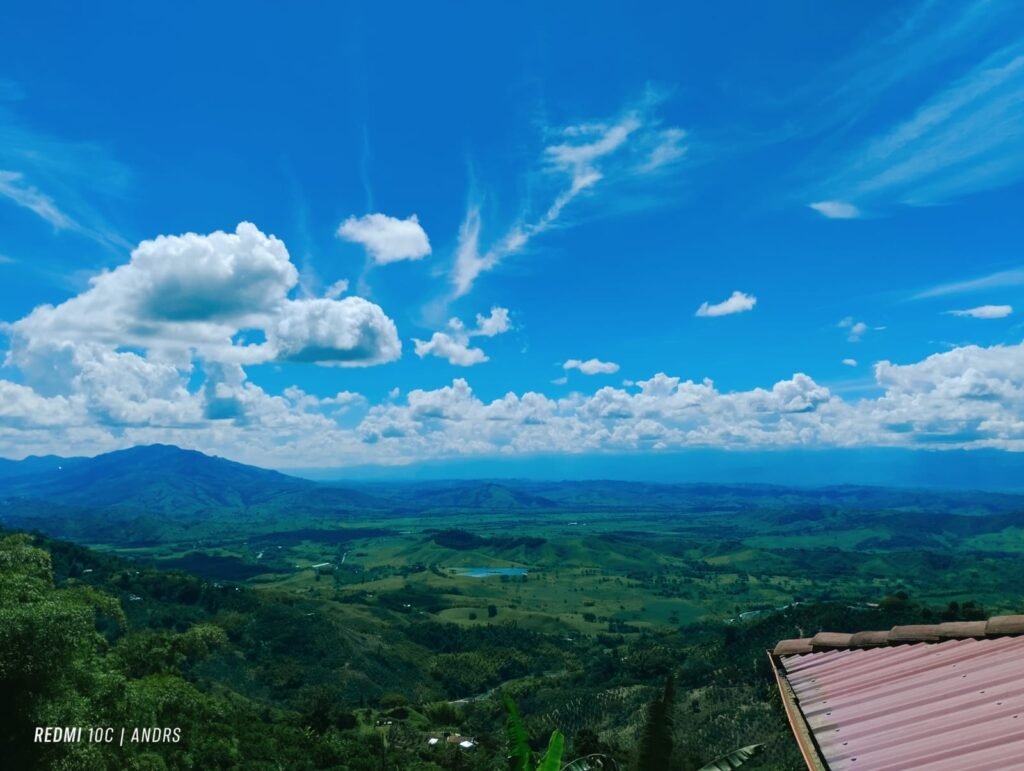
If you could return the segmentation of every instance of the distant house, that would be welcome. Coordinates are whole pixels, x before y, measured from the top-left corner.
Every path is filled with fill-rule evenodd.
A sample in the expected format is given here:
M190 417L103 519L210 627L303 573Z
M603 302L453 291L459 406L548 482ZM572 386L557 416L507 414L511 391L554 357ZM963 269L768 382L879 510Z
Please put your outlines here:
M979 621L897 626L889 630L851 633L819 632L815 637L780 641L770 653L786 715L809 771L911 771L972 771L1024 768L1024 614Z
M477 745L475 739L458 734L445 733L443 739L436 737L430 737L427 742L429 746L436 746L443 742L449 744L458 746L464 750L474 749Z

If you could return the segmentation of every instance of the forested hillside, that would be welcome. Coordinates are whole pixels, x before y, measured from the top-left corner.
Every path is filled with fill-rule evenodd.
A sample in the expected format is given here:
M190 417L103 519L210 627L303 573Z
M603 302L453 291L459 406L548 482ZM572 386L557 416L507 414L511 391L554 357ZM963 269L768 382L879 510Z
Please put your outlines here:
M106 769L493 769L505 766L503 693L517 701L533 744L540 749L554 727L568 735L567 758L600 751L626 768L641 768L653 713L669 676L675 681L670 724L672 768L691 769L738 746L762 741L768 748L749 768L792 769L798 762L779 711L764 648L801 630L859 628L867 621L839 605L800 606L747 623L705 624L638 634L550 635L499 621L467 627L414 617L379 607L360 624L333 612L331 604L150 569L74 545L23 534L8 534L0 542L0 743L13 768ZM164 743L33 743L35 726L126 727L180 728L180 741ZM937 613L895 596L869 618L871 624L883 627ZM443 739L447 734L474 742L468 749ZM980 608L957 608L944 614L981 613Z

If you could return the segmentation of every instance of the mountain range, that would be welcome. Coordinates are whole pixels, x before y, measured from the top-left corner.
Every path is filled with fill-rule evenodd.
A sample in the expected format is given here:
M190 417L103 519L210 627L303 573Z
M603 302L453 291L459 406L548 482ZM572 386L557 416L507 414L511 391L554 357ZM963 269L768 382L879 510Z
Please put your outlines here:
M177 538L190 529L215 526L225 533L234 525L263 529L290 527L290 522L301 517L334 520L346 517L353 509L366 510L385 508L386 504L361 491L322 484L168 445L151 445L130 448L88 458L30 457L20 461L0 461L0 522L9 526L35 528L52 534L87 541L161 540L172 533Z
M606 480L457 480L389 482L316 482L169 445L150 445L130 448L92 457L31 457L18 461L0 459L0 511L15 509L23 513L29 509L100 510L122 515L159 517L174 520L204 518L278 519L287 515L337 518L355 510L383 514L424 514L456 510L527 513L551 511L647 511L721 513L749 508L798 510L809 507L836 507L894 511L945 512L979 515L1010 513L1024 509L1024 497L1011 494L967 491L943 491L850 485L803 487L762 484L679 484Z

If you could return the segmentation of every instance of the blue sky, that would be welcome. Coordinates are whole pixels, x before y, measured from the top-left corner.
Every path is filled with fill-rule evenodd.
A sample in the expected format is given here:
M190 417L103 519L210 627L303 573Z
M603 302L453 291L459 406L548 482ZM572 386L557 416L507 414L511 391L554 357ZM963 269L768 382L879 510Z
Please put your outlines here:
M416 4L313 4L287 9L249 4L31 4L9 11L0 41L0 455L93 453L142 442L167 441L281 468L405 463L440 458L664 452L692 448L938 447L1024 449L1021 216L1024 169L1024 11L1013 2L666 4L640 8L587 3L437 8Z

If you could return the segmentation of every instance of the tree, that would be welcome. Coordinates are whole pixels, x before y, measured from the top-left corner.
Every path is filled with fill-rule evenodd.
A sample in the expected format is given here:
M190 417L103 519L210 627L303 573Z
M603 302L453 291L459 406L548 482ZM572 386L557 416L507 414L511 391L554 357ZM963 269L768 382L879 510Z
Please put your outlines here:
M666 678L665 684L661 697L650 704L648 710L648 716L641 742L638 759L638 769L642 771L649 769L662 769L669 771L672 767L672 755L673 743L672 738L674 722L673 715L675 698L674 677L671 673Z

